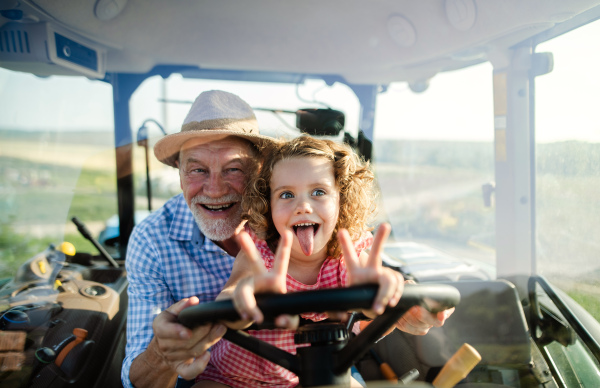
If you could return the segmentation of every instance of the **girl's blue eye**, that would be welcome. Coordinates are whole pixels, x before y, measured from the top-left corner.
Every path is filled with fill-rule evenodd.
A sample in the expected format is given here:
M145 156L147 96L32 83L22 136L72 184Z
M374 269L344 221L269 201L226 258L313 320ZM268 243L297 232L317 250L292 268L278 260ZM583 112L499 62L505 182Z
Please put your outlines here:
M281 193L279 197L282 199L288 199L293 198L293 194L289 192L285 192Z
M313 196L322 196L326 194L324 190L320 189L315 189L312 193Z

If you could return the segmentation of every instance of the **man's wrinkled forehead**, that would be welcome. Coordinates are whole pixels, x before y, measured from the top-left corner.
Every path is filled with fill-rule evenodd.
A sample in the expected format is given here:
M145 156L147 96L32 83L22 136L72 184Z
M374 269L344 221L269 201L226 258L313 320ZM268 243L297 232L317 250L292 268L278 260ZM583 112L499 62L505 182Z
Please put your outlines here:
M231 136L226 136L216 139L212 138L209 142L205 139L199 138L190 139L183 144L180 150L180 156L189 153L206 151L207 152L214 152L225 149L238 150L242 156L256 156L258 152L254 144L247 140L239 137Z

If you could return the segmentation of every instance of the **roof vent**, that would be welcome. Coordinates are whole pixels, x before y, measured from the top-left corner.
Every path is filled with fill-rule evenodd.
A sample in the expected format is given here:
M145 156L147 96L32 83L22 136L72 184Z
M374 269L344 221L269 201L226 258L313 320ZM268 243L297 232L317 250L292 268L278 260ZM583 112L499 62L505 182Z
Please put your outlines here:
M8 23L0 28L0 52L2 55L0 59L4 60L5 57L9 56L19 60L23 60L26 58L30 58L33 50L31 45L30 34L23 27L26 25L19 23Z
M0 42L0 52L6 51L9 52L28 53L30 52L29 45L28 37L26 31L15 30L13 31L4 31L2 38Z

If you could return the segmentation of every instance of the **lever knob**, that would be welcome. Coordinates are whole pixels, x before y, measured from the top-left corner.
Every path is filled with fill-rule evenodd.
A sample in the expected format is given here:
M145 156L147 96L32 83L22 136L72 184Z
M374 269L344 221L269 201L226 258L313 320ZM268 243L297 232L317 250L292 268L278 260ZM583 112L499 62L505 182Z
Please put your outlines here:
M461 380L467 376L470 372L481 360L480 354L471 346L465 343L459 349L446 363L441 370L432 383L435 388L452 388Z
M75 338L65 346L59 354L54 363L59 367L60 367L65 358L68 354L75 346L84 341L87 337L88 332L84 329L78 328L73 329L73 334Z

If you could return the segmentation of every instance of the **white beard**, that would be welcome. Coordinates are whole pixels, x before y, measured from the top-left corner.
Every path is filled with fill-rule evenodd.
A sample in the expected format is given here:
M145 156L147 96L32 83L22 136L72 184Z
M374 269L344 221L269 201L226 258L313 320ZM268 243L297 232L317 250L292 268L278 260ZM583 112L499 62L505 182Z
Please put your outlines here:
M204 235L211 240L216 241L222 241L233 237L236 230L241 222L242 211L241 206L237 205L237 210L224 219L212 219L206 216L196 205L199 204L207 204L222 203L241 202L241 195L237 194L230 194L216 199L203 196L197 196L191 199L191 209L195 220L199 228Z

